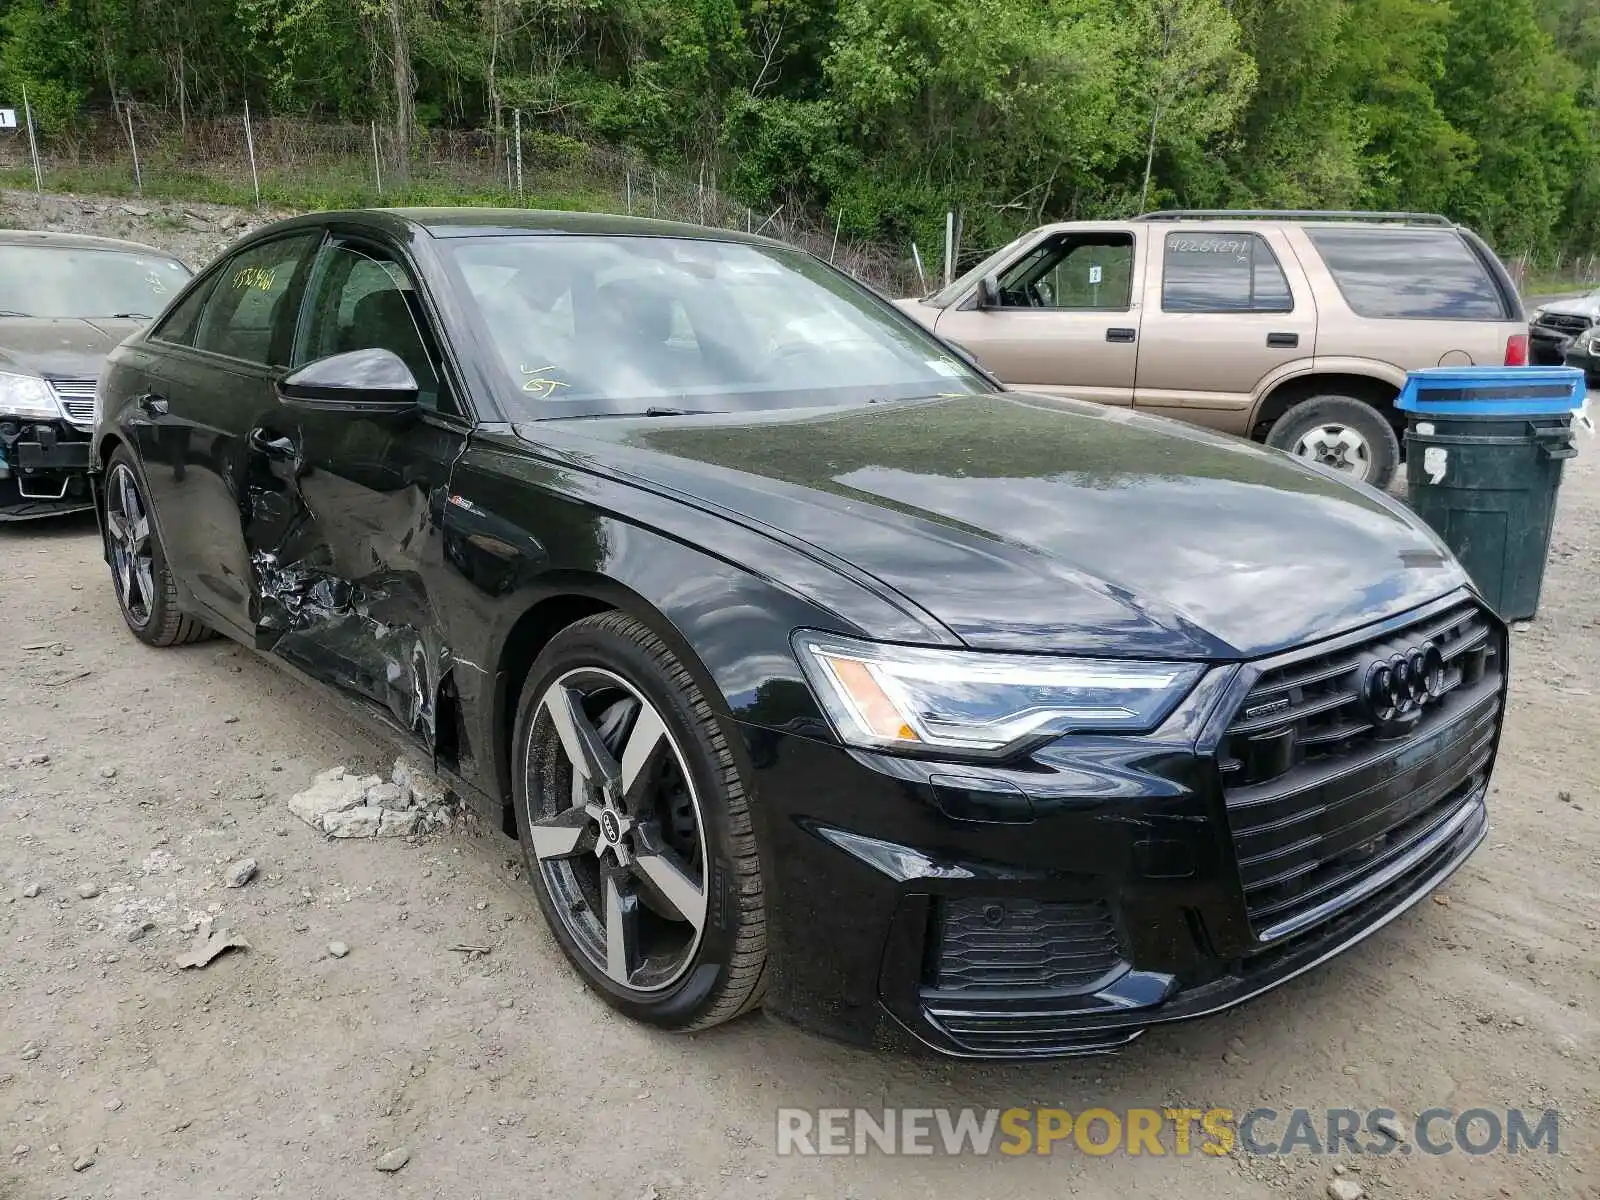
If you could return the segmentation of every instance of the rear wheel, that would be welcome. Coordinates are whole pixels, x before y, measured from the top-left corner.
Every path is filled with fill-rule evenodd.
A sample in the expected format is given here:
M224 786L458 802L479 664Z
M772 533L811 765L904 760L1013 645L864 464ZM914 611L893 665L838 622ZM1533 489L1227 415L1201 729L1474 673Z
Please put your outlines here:
M163 647L200 641L212 634L206 626L183 613L177 603L176 588L152 518L146 492L131 455L120 447L113 455L107 472L104 520L107 554L120 609L130 632L149 645Z
M1379 488L1387 487L1400 461L1400 443L1394 429L1382 412L1364 401L1348 396L1325 395L1313 397L1293 406L1278 419L1265 438L1267 444L1331 468Z
M764 989L766 953L763 890L745 788L718 721L695 683L667 646L639 621L614 611L585 619L557 634L533 666L520 697L512 761L514 804L527 866L547 921L569 959L609 1004L642 1021L677 1030L694 1030L723 1022L758 1006Z

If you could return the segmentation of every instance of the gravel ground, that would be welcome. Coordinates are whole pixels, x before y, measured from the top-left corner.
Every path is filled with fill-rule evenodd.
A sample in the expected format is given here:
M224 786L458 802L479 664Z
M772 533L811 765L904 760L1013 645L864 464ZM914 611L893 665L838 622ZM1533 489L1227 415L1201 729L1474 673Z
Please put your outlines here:
M1325 1197L1337 1166L1370 1197L1598 1196L1600 837L1594 688L1600 687L1600 606L1594 583L1600 540L1600 446L1590 441L1568 472L1541 616L1514 636L1512 705L1494 786L1491 838L1446 890L1338 960L1235 1012L1154 1033L1115 1057L1018 1067L888 1058L819 1041L759 1016L693 1038L657 1034L620 1019L584 989L542 925L512 842L463 825L419 841L327 841L288 813L286 800L330 764L384 773L395 752L351 724L340 704L224 641L152 651L124 632L91 523L0 528L0 627L7 631L1 702L0 788L0 1197L522 1197L530 1193L668 1200L696 1197L1014 1198L1078 1196ZM1560 1109L1561 1155L1328 1158L1085 1156L1072 1149L1022 1158L777 1157L773 1149L777 1106L1023 1106L1390 1107L1408 1119L1426 1107ZM174 966L204 916L251 943L198 971ZM241 889L224 886L230 865L254 857L260 872Z

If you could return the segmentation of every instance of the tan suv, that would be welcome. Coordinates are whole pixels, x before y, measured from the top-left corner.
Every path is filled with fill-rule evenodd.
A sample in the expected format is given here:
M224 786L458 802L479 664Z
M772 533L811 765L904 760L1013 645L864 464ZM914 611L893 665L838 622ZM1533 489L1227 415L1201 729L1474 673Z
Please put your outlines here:
M897 302L917 319L971 354L1008 385L1149 411L1257 439L1385 487L1399 462L1401 420L1392 405L1409 369L1443 365L1526 364L1528 329L1518 294L1504 267L1479 237L1442 217L1419 214L1173 211L1122 221L1060 223L1035 229L929 297Z

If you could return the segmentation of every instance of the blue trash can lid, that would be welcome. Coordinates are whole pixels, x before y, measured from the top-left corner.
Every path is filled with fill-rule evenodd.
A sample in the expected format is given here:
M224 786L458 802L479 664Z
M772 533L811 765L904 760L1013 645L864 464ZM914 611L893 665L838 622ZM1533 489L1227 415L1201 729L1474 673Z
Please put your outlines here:
M1411 372L1395 406L1403 411L1437 415L1522 416L1566 415L1582 407L1586 394L1584 371L1567 367L1488 367L1434 367Z

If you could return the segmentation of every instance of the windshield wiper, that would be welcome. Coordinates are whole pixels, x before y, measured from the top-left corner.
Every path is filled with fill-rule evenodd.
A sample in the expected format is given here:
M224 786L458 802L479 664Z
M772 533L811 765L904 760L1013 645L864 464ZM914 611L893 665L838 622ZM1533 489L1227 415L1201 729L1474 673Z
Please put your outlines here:
M6 310L0 309L0 317L11 317L30 318L34 314L13 310Z
M119 312L111 314L111 319L132 319L149 320L154 318L149 314L134 312Z

